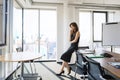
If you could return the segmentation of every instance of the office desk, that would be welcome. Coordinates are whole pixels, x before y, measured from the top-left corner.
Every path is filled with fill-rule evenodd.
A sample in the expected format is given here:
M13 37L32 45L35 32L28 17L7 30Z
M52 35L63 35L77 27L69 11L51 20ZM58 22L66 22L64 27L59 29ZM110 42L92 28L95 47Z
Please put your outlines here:
M110 62L117 62L115 61L120 62L120 54L114 53L113 52L103 51L103 52L111 54L113 57L109 58L104 58L106 57L102 58L91 58L94 60L100 63L103 68L114 75L118 78L120 79L120 69L118 69L107 63ZM88 55L85 53L86 54L82 53L83 54L86 56ZM97 54L96 52L95 54ZM99 54L99 53L98 52L98 54Z
M0 55L0 62L20 62L21 64L21 75L23 78L24 74L24 62L29 61L30 62L31 61L35 61L33 60L38 59L42 57L40 54L41 53L37 53L25 52L20 52L16 53L11 53L3 55Z
M114 75L118 78L120 79L120 69L118 69L107 63L110 62L114 62L114 60L110 58L94 58L94 60L100 63L103 68Z

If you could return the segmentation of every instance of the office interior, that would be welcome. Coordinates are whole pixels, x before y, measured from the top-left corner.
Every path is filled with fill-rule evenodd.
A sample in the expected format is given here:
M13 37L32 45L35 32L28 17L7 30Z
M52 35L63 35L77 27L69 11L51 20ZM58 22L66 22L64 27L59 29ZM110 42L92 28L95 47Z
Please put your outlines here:
M11 53L26 52L41 53L39 54L44 56L36 61L40 62L49 62L53 61L57 64L62 61L60 57L67 49L70 45L69 38L69 25L71 22L75 22L78 24L80 32L80 38L79 47L84 47L88 46L90 49L95 50L98 52L101 50L111 51L111 47L112 47L113 52L120 54L120 46L104 46L102 44L102 24L108 22L120 22L120 1L118 0L0 0L0 18L1 29L0 29L3 35L0 35L0 37L2 37L5 39L1 39L0 51L0 55L3 55ZM0 75L1 79L4 77L8 77L16 68L17 62L0 62ZM76 54L73 54L72 57L70 64L75 64L76 58ZM4 26L5 30L2 28ZM73 79L69 79L67 80L71 80Z

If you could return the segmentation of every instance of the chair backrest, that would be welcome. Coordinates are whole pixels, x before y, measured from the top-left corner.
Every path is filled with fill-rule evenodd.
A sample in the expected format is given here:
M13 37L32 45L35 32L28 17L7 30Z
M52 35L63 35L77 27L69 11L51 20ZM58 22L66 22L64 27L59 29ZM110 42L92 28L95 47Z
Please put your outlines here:
M83 54L78 51L76 53L76 63L80 68L84 68L84 64L86 61L83 55Z
M99 65L101 64L93 60L86 57L87 59L86 58L87 62L87 66L88 74L88 78L90 78L92 80L102 80L102 79L104 72L102 69L101 65Z
M83 63L86 62L86 61L82 53L79 52L79 50L83 49L81 50L88 49L89 49L89 46L81 46L77 48L79 49L77 50L76 51L76 63L80 65L82 69L83 67Z

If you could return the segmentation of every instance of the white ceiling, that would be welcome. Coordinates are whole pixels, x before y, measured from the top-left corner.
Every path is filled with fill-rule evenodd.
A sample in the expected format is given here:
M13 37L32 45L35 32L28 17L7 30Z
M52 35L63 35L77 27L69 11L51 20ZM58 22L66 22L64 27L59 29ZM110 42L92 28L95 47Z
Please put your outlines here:
M18 8L22 7L23 8L40 8L44 7L49 8L53 7L55 5L60 4L64 4L62 3L66 0L14 0L14 6Z
M18 8L46 8L44 7L49 8L54 7L58 5L64 4L66 2L70 3L68 4L79 6L77 5L81 6L85 6L83 7L87 6L89 7L90 6L94 6L107 7L111 7L120 8L120 6L118 5L111 5L97 4L84 4L84 1L87 1L85 0L14 0L14 6ZM0 0L1 1L3 0Z

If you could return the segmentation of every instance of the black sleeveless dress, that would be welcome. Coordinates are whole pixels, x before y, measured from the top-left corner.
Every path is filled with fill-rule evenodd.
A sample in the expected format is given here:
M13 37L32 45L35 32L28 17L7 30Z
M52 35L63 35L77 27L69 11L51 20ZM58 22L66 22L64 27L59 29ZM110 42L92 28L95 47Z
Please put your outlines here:
M71 43L70 47L68 49L65 53L62 54L61 58L63 61L70 62L71 58L73 52L78 49L79 37L77 41L78 42L72 43ZM74 39L76 35L76 33L75 33L71 35L71 41L74 40Z

